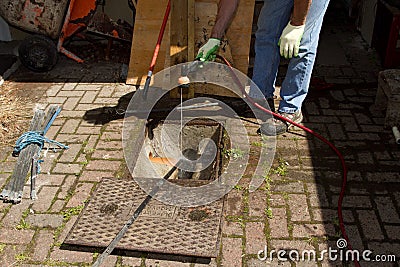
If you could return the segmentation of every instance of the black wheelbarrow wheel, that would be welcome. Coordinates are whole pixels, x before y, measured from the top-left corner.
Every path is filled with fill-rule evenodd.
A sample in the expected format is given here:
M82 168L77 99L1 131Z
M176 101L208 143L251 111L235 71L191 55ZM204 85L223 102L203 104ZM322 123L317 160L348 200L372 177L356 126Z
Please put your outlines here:
M56 65L58 58L58 53L57 48L54 42L50 38L40 35L32 35L23 40L20 45L18 51L20 60L24 66L33 71L38 72L44 72L49 71Z

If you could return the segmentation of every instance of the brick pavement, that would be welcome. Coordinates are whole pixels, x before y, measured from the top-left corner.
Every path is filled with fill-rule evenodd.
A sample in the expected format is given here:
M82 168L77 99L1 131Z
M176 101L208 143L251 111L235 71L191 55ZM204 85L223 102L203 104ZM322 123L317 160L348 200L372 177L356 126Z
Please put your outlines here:
M38 180L38 199L32 202L26 192L30 189L27 184L22 203L18 205L0 203L0 266L87 266L94 262L98 254L59 249L63 241L93 189L102 177L123 177L123 156L121 150L121 118L103 119L109 107L121 104L121 100L131 91L130 87L118 82L119 65L109 63L81 68L67 60L63 61L49 74L32 74L22 69L15 74L10 85L17 87L27 81L41 81L40 87L47 90L41 101L44 105L55 103L63 106L63 110L50 130L49 137L68 144L71 149L55 154L49 152ZM219 256L208 263L196 261L178 261L159 259L154 255L132 256L110 256L104 266L192 266L342 266L341 263L324 260L315 262L303 262L283 261L264 262L257 258L257 253L267 247L267 253L279 249L303 251L314 250L319 255L327 247L336 248L336 241L340 236L336 209L341 183L341 167L337 158L328 147L303 131L295 130L278 138L277 151L272 169L263 185L251 194L246 188L250 180L245 178L228 195L223 217ZM371 249L376 254L394 254L400 257L400 185L399 168L400 153L389 130L383 128L383 114L374 112L372 108L376 91L376 75L380 66L370 58L375 54L360 48L363 44L356 33L348 29L342 29L340 43L347 48L349 65L329 66L317 65L313 76L334 86L325 90L319 85L314 83L304 106L304 125L317 131L335 144L343 154L349 169L347 194L343 203L343 213L347 231L354 249ZM3 156L0 165L0 189L4 186L11 173L14 161L10 148L1 148ZM256 134L256 127L250 123L246 126L252 134L252 150L257 151L261 137ZM361 266L399 266L390 263L381 264L375 263Z

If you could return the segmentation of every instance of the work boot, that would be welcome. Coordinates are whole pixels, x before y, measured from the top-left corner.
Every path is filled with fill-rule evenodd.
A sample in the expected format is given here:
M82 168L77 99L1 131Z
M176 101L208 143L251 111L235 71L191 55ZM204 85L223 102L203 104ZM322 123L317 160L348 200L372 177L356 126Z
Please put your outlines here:
M279 135L284 133L288 131L294 125L287 122L286 121L276 118L272 118L265 121L267 122L262 123L260 127L260 131L262 134L271 136L272 135ZM296 123L300 123L303 119L303 116L301 110L299 110L294 113L289 113L279 112L278 114Z

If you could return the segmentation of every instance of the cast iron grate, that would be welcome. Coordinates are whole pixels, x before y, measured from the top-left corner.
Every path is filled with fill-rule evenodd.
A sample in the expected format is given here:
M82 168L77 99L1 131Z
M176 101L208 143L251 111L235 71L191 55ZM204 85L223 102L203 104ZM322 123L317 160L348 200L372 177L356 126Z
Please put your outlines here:
M221 219L223 207L223 198L205 206L190 208L185 208L166 205L156 200L152 199L116 247L117 251L148 252L211 258L217 256L219 245ZM64 245L71 247L79 246L104 249L117 234L122 227L131 216L137 207L146 197L146 193L132 180L103 178L93 195L81 213L78 219L64 241ZM204 181L197 181L189 180L188 183L204 183Z

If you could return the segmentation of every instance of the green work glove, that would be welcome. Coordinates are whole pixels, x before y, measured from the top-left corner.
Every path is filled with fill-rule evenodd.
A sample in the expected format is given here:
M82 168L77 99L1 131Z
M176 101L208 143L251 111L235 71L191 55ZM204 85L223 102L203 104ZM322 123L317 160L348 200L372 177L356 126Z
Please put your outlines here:
M203 62L206 61L212 61L215 59L216 55L217 52L220 46L221 42L219 39L214 38L210 38L207 42L207 43L202 46L199 50L197 55L196 58L197 59Z
M280 48L280 55L288 59L292 58L293 56L297 58L299 51L300 42L304 33L305 25L295 26L291 25L289 20L289 24L285 27L279 40L278 46L279 44Z

